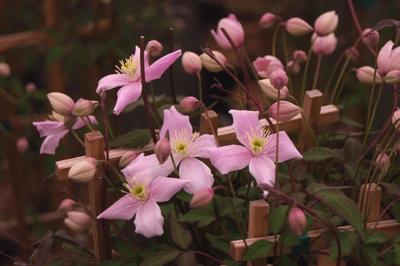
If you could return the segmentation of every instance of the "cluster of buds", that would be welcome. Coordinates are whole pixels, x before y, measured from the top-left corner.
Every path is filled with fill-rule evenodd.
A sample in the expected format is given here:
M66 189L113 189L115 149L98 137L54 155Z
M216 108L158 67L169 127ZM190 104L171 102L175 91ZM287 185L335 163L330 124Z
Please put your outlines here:
M56 92L52 92L47 95L49 101L54 111L59 114L65 116L70 116L83 117L91 115L94 111L98 105L97 101L88 100L84 99L79 99L76 103L67 95L62 93Z
M91 220L90 216L81 208L79 208L79 204L75 201L71 199L64 199L60 204L58 208L58 211L65 213L66 213L66 217L63 222L64 222L65 226L73 232L76 233L85 233L89 231Z
M78 162L74 164L73 164L68 173L68 178L74 181L82 183L87 182L93 179L96 173L97 166L96 168L97 163L96 159L95 159L91 157L87 157Z
M308 60L308 57L306 53L302 50L296 50L293 52L292 59L293 60L288 61L286 67L286 71L291 74L295 74L299 73L301 68L300 65Z

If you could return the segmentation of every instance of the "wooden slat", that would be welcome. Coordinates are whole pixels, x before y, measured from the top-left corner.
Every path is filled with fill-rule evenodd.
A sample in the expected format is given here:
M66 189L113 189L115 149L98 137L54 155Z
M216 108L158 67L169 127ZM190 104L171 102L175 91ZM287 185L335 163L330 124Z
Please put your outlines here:
M369 183L371 184L365 184L361 186L360 190L359 201L358 201L360 209L363 214L367 216L367 221L370 222L376 221L379 219L382 194L382 189L374 183Z
M219 119L218 115L215 111L211 110L208 110L207 113L202 113L200 119L200 134L211 134L213 133L213 129L216 134L218 129L219 123ZM208 121L208 117L209 119L211 121Z

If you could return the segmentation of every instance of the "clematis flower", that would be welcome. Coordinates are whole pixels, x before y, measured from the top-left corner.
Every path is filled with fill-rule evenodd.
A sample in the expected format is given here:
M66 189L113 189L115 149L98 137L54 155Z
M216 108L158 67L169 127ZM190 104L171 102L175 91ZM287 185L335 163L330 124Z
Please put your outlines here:
M127 105L136 101L140 96L142 91L140 61L140 48L136 47L135 53L128 58L120 61L120 66L117 66L117 74L113 74L106 76L99 80L96 92L99 93L118 87L120 87L117 93L117 101L114 110L114 114L119 115ZM145 73L146 83L156 79L159 79L164 72L181 56L181 50L177 50L168 54L149 65L147 52L145 52Z
M198 191L205 188L211 188L214 181L210 168L204 163L196 158L209 158L208 149L216 146L216 145L213 135L205 134L200 136L192 131L193 130L189 120L189 117L178 112L174 106L169 109L164 111L164 121L160 131L160 138L166 138L168 136L170 141L172 154L175 162L179 169L179 174L180 178L192 181L183 188L186 192L193 194ZM171 164L170 160L165 163Z
M378 54L377 61L378 71L381 76L383 76L387 75L391 71L400 69L400 47L397 47L393 49L394 44L392 41L388 41L380 50Z
M155 236L159 236L163 234L163 226L164 220L158 203L170 200L175 194L181 190L183 186L189 182L188 180L183 180L175 178L171 178L165 177L165 173L170 170L162 165L160 166L154 155L150 156L145 156L141 154L130 164L122 171L125 177L126 182L124 185L126 189L126 194L98 216L97 219L113 219L130 220L135 216L134 225L135 223L135 232L143 235L149 238Z
M271 74L275 71L280 69L282 70L285 68L279 59L271 55L267 55L263 57L258 57L254 62L253 60L253 65L258 75L262 78L269 78Z
M271 134L263 129L259 121L259 111L235 110L229 112L233 117L233 126L235 130L237 138L242 145L230 145L209 149L210 161L216 167L218 171L224 174L242 169L249 165L249 171L256 180L258 185L265 184L272 185L275 181L275 164L286 160L303 158L290 139L284 131L279 132L279 147L278 162L274 162L276 159L276 140L277 134Z
M234 44L235 48L239 48L243 45L244 41L244 32L243 28L241 24L237 19L235 15L231 14L229 16L220 20L218 24L217 29L216 31L212 30L211 29L211 33L218 44L221 48L227 49L231 48L231 44L230 44L228 39L225 36L222 30L222 28L224 29L232 40L233 44Z
M55 151L58 146L61 139L66 136L70 129L75 130L79 129L85 126L86 122L83 118L79 118L63 116L54 112L50 118L51 120L37 122L33 122L33 124L37 129L41 137L45 137L45 138L41 146L40 153L43 154L55 154ZM97 124L97 121L94 116L87 116L92 124Z

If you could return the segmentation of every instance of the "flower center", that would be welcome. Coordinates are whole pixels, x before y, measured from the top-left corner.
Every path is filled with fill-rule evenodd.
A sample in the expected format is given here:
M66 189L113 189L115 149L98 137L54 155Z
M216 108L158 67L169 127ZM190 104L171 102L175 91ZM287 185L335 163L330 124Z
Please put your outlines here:
M143 184L139 183L136 183L132 185L126 184L125 185L128 189L131 195L135 198L142 201L146 200L146 199L148 196L148 191L147 187Z
M238 138L243 144L247 143L245 146L249 148L254 155L258 155L264 152L265 148L267 144L267 139L269 135L269 131L268 130L264 130L261 125L254 128L252 128L248 131L245 131L243 135L242 136L238 136Z
M132 78L134 78L138 68L137 64L136 64L134 55L129 56L131 57L119 61L120 65L121 66L116 66L116 69L117 73L124 74L126 74Z
M179 131L178 130L174 130L170 135L171 143L171 149L175 152L183 156L188 156L189 154L189 148L190 146L193 142L195 138L192 133L193 132L189 132L187 129L183 129Z
M251 148L253 152L257 154L261 153L264 149L266 143L266 139L259 138L255 137L250 142Z

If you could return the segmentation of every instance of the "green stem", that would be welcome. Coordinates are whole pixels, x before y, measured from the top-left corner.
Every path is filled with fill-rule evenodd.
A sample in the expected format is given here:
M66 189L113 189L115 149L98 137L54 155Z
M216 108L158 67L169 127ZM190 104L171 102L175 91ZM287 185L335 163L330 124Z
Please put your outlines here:
M342 80L348 65L351 59L350 55L349 57L347 57L340 72L339 76L336 82L332 93L331 96L330 102L333 102L334 99L336 94L339 87L339 85Z
M323 55L318 55L317 63L315 72L314 79L312 87L312 89L316 89L317 87L319 76L321 66L322 56Z
M308 59L305 66L303 75L302 82L301 92L299 97L301 102L303 101L303 97L305 92L306 85L308 72L310 64L312 53L312 43L311 45L308 52Z
M276 57L276 43L279 30L282 24L280 22L275 28L274 30L272 44L272 55Z
M203 92L202 79L201 74L199 71L196 76L197 76L198 86L199 99L202 103L203 101Z
M81 138L79 136L74 129L72 129L70 130L72 134L79 143L84 147L85 147L85 145Z

